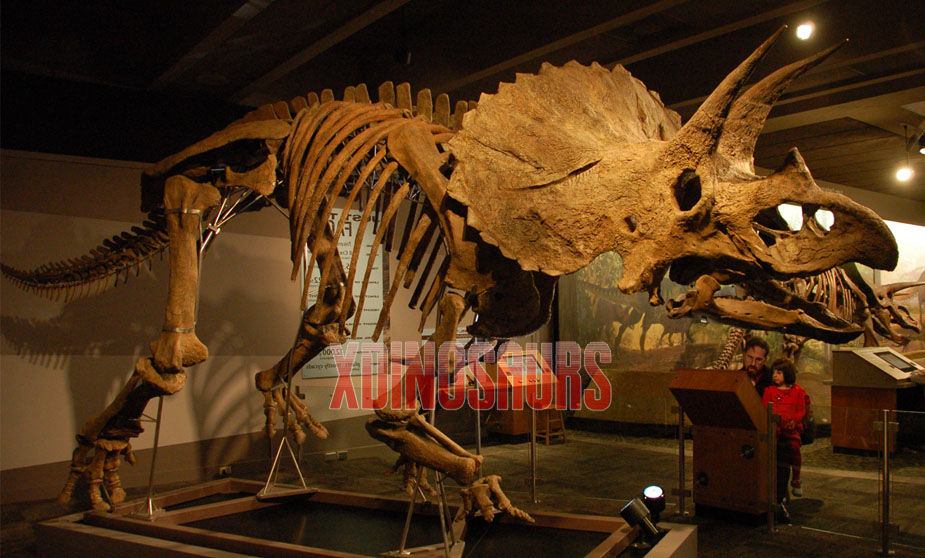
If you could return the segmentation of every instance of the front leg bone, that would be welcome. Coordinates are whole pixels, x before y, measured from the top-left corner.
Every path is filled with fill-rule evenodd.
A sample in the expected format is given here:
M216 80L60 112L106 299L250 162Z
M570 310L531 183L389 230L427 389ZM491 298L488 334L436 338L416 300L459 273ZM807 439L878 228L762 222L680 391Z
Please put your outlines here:
M327 429L309 413L307 406L296 398L289 398L288 404L285 395L291 374L320 353L326 347L336 343L344 343L346 339L343 324L338 320L345 301L345 290L342 283L329 285L322 300L311 307L304 313L297 340L293 347L271 368L258 372L255 377L255 383L258 390L264 393L265 433L270 440L276 433L276 419L278 413L293 413L296 420L289 423L298 444L304 442L305 436L300 424L304 424L317 438L326 439L328 435ZM314 319L323 323L312 321Z
M488 523L493 521L496 510L507 513L515 518L534 523L534 519L526 512L514 506L501 489L500 485L501 477L497 475L491 475L479 479L468 488L461 490L463 505L459 513L467 515L477 509Z
M423 431L454 454L463 457L475 460L481 465L483 458L469 452L459 445L444 433L431 424L415 409L404 409L398 410L386 407L375 411L378 417L384 421L391 423L407 423Z
M475 456L475 458L456 455L428 437L423 432L419 433L407 424L399 424L379 419L370 419L366 425L366 429L372 437L384 443L408 460L446 474L462 485L468 485L474 478L481 464L481 456Z

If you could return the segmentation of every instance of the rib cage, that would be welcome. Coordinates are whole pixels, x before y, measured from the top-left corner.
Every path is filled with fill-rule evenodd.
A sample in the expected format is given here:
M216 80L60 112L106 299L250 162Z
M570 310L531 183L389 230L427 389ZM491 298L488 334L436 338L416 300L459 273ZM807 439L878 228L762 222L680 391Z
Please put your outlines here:
M44 265L32 270L21 270L0 264L0 270L18 287L41 296L55 300L63 298L65 302L99 293L114 287L121 281L126 281L132 272L138 275L142 266L147 263L149 267L151 258L162 253L169 246L164 213L155 212L139 227L132 227L131 232L124 232L105 241L88 255Z
M264 106L242 119L292 118L289 111L298 109L291 132L280 156L280 172L288 188L287 197L290 213L292 279L297 276L302 266L306 246L311 256L307 264L301 306L306 309L310 276L317 262L319 242L326 240L336 246L343 231L349 208L363 211L347 268L347 298L353 297L354 278L365 229L371 223L376 234L359 295L351 335L356 336L359 319L365 300L372 264L380 247L387 252L392 250L397 217L402 200L415 196L417 188L400 166L387 155L386 140L388 133L416 114L435 124L433 135L447 137L451 132L445 125L459 125L463 114L470 106L464 102L457 103L455 114L450 115L448 96L440 95L434 112L429 90L419 92L416 106L412 105L409 85L405 83L395 88L388 82L379 87L379 103L371 104L364 85L345 90L344 101L334 101L330 90L290 102ZM446 266L440 266L432 277L430 272L443 243L434 210L426 201L415 199L405 221L397 249L398 265L391 277L391 287L385 297L373 336L377 340L387 319L399 286L410 288L416 276L418 282L409 305L415 309L421 293L430 281L429 295L420 306L424 312L420 329L432 309L446 272ZM338 197L346 193L345 210L331 227L331 212ZM320 262L321 286L328 283L335 258ZM346 305L340 319L345 323L350 306ZM426 262L422 274L416 274L422 262Z
M858 319L857 313L858 309L866 307L868 302L865 295L841 268L832 268L818 275L792 280L784 283L784 287L809 301L822 304L831 312L845 321L854 321Z

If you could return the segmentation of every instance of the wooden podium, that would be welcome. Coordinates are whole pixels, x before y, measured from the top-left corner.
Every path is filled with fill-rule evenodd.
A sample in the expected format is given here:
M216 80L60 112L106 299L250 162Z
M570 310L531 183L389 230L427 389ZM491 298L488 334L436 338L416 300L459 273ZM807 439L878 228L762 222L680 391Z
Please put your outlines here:
M692 423L693 447L693 499L695 504L753 514L767 513L768 507L768 445L766 411L754 387L744 371L680 369L669 388Z

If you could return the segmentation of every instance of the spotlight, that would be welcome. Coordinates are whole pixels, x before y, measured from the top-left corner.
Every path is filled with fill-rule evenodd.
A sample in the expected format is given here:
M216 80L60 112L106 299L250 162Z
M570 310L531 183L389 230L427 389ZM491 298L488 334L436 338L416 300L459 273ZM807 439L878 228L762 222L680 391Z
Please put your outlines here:
M925 155L925 133L924 133L919 137L918 142L918 148L919 153Z
M645 488L643 492L643 502L651 514L653 523L659 523L660 514L666 507L664 492L662 488L656 485L652 485Z
M911 168L907 166L904 166L897 170L896 175L897 180L904 182L909 180L912 176L913 172Z
M660 534L658 529L651 520L649 510L643 502L638 498L634 498L621 509L620 513L622 518L632 527L639 525L642 531L644 538L648 541L654 541Z
M795 32L797 37L802 40L807 40L812 36L814 29L814 24L811 22L808 22L801 24L797 27Z

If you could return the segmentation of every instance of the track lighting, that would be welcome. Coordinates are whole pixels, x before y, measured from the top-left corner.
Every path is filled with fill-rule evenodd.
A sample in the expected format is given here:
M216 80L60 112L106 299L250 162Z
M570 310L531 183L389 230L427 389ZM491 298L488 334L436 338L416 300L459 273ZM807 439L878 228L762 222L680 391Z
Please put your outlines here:
M796 28L795 33L797 37L801 40L808 40L812 35L814 31L814 24L811 22L806 22L801 24Z

